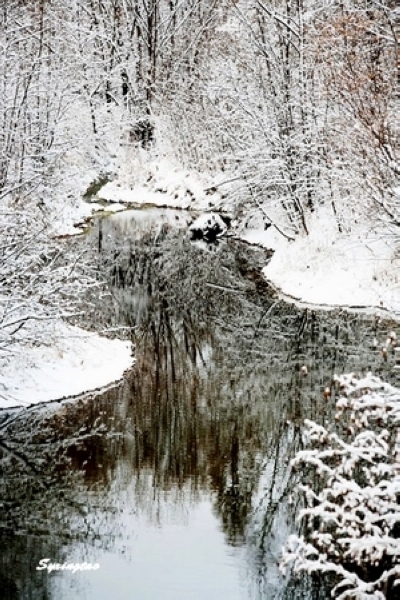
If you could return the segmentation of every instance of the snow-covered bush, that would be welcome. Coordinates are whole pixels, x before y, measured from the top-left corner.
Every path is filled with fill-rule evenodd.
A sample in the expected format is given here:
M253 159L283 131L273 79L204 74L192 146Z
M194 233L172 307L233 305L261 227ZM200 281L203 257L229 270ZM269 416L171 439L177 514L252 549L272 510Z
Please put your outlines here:
M336 431L331 431L312 421L305 421L304 441L311 449L299 451L293 461L293 468L302 470L303 483L299 486L305 497L305 507L300 511L299 518L303 526L303 536L291 535L283 552L281 568L284 573L288 564L293 563L294 571L329 574L336 581L331 596L340 599L374 599L393 598L400 590L400 390L369 374L362 379L352 374L335 378L333 388L338 394L336 419L337 423Z

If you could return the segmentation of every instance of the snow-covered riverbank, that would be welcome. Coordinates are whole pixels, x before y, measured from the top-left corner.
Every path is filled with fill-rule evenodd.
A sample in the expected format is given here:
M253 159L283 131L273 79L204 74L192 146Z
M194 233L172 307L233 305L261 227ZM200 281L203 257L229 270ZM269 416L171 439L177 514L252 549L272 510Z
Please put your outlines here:
M100 389L122 378L124 372L133 365L131 342L107 338L61 322L41 322L40 327L46 326L49 341L45 344L35 344L23 338L12 348L13 352L1 357L0 366L0 409L23 407L82 394L89 391ZM29 333L30 341L35 334L34 328L40 326L32 323Z
M290 241L272 225L265 230L237 225L232 232L243 240L274 250L273 256L262 272L275 290L284 299L295 304L327 309L337 307L381 313L400 318L400 258L395 255L395 242L378 228L368 230L360 227L349 233L339 233L333 215L320 211L309 219L309 235ZM24 406L82 394L100 388L120 379L133 362L131 344L125 341L111 340L59 322L41 323L41 328L48 327L47 345L28 343L21 339L10 354L0 357L0 408ZM70 235L83 231L75 225L83 222L99 211L114 212L123 210L128 206L155 206L193 210L194 214L203 211L231 212L230 199L219 193L206 178L184 172L165 162L149 164L135 185L129 178L119 177L104 186L90 204L77 197L74 205L66 206L54 223L54 235ZM31 341L35 335L29 335Z
M400 256L395 252L396 240L378 228L372 229L360 228L350 233L339 233L333 219L325 214L317 215L310 220L310 232L308 236L298 237L293 241L286 239L272 227L265 230L245 230L242 235L245 240L274 250L273 257L263 270L264 275L283 299L301 306L310 306L324 309L338 307L381 313L400 319Z
M241 228L237 230L237 236L248 242L274 250L274 255L263 271L266 278L281 297L288 301L317 308L330 308L339 307L367 311L381 311L396 318L400 318L400 257L395 253L396 241L383 226L357 225L348 233L339 233L336 218L329 209L322 208L308 218L309 236L297 236L294 241L289 240L273 226L266 229ZM201 180L200 176L180 172L166 162L150 165L146 174L149 183L139 182L137 186L129 184L129 179L122 177L104 186L98 194L98 198L109 203L112 210L118 210L123 206L153 205L163 207L173 207L198 211L220 210L229 214L232 210L229 199L223 196L208 182Z

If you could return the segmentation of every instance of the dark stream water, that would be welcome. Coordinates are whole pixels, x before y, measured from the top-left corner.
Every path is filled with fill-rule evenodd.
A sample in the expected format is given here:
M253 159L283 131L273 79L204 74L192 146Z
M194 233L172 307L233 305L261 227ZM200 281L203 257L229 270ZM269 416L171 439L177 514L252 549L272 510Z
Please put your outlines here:
M318 580L281 580L277 565L286 536L295 529L294 518L299 499L288 464L301 445L301 425L305 417L326 423L332 419L334 399L325 400L322 392L335 373L373 370L392 380L391 362L385 363L374 346L372 338L384 339L391 324L369 317L337 311L329 313L300 310L276 300L259 274L268 257L266 253L229 238L217 246L197 247L186 238L187 214L152 210L127 212L101 221L87 240L98 272L109 281L112 293L90 299L87 312L104 327L129 326L135 347L136 363L121 385L97 396L46 405L26 412L6 427L0 427L1 502L0 507L0 598L25 599L154 600L317 599L325 597ZM99 563L98 571L50 573L35 570L42 558L57 562ZM307 364L308 376L300 371Z

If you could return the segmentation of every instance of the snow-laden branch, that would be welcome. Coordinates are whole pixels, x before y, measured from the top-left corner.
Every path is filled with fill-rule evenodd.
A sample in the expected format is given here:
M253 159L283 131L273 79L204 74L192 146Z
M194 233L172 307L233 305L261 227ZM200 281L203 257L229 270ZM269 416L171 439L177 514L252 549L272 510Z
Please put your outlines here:
M312 421L305 421L304 443L311 448L298 452L292 463L293 468L314 474L312 481L305 476L298 490L304 493L305 505L297 517L303 526L304 534L291 536L284 550L281 568L284 573L290 563L296 571L332 573L337 581L331 595L339 600L388 598L400 580L400 547L399 538L400 516L400 390L369 374L362 378L349 374L334 378L333 385L340 395L336 403L336 432Z

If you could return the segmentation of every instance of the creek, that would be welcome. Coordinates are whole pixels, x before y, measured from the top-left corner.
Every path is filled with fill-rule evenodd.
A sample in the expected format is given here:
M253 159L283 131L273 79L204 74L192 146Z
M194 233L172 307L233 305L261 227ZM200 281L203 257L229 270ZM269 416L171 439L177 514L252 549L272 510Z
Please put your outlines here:
M290 532L294 531L299 498L288 463L301 446L301 427L305 418L328 424L334 413L334 400L324 398L323 391L335 373L370 370L392 381L391 365L383 361L373 338L384 339L391 324L375 318L341 311L321 312L289 306L276 298L260 274L269 253L228 237L213 245L193 244L186 235L190 216L182 211L148 209L127 211L98 221L86 241L100 275L108 281L111 293L91 300L90 309L109 328L127 327L135 347L135 364L122 383L98 395L46 405L27 412L8 429L7 452L0 446L2 472L0 589L2 598L46 598L60 600L228 600L323 599L322 583L310 579L286 580L280 577L278 566L281 548ZM35 570L43 557L59 563L99 563L99 570L73 573Z

